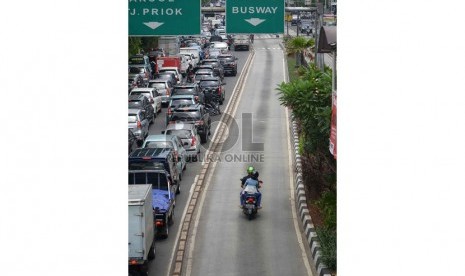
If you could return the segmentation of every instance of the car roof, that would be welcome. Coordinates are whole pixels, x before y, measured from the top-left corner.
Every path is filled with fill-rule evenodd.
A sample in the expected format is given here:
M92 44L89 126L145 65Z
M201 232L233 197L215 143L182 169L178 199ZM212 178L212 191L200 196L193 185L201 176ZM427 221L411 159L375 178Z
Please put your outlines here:
M148 67L148 65L146 64L129 64L129 67Z
M131 93L134 92L150 92L155 89L157 88L147 87L145 88L134 88L131 92Z
M163 79L157 78L159 79L150 80L149 83L166 83L170 80L166 79Z
M194 95L189 94L185 94L183 95L175 95L171 96L171 100L176 99L181 99L190 98L195 99L196 96Z
M192 123L172 123L167 125L166 130L191 130L195 129L195 125Z
M145 143L147 141L168 141L172 139L176 136L174 135L156 134L152 135L148 135L145 139Z
M131 108L129 109L128 110L128 114L131 113L137 114L140 113L141 109Z
M182 84L178 85L180 84L176 85L175 84L174 88L196 88L197 86L198 85L192 84Z
M141 159L144 157L160 158L165 158L172 152L172 148L141 148L134 150L129 156L129 158L134 158Z
M209 76L207 77L203 77L203 78L199 80L199 82L204 81L214 81L212 80L216 81L220 81L220 78L219 77L215 77Z
M128 99L130 100L128 101L135 100L141 100L143 96L144 97L146 96L142 95L137 95L131 94L133 95L129 95ZM132 89L131 93L133 91Z
M177 112L194 111L199 111L201 107L201 105L199 104L191 104L189 105L183 105L182 107L174 108L174 111Z

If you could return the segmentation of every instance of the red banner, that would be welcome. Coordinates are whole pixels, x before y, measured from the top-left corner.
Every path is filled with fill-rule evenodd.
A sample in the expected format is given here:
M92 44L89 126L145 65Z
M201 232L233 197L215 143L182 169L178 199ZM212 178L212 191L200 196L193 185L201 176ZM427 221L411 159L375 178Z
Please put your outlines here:
M332 105L331 124L330 141L329 150L336 160L337 158L337 96L334 92L332 98Z

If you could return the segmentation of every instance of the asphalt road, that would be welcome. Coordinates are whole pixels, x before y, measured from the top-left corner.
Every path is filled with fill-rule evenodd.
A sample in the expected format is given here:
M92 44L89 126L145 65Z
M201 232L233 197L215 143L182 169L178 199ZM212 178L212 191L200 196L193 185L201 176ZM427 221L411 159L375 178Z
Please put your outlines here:
M312 275L306 250L302 245L300 231L295 228L297 222L291 201L293 192L290 186L290 174L286 114L278 99L276 88L284 79L283 53L279 45L280 39L256 39L254 47L256 52L235 116L239 131L231 129L230 136L242 139L228 139L224 147L229 150L219 155L214 172L206 187L204 200L200 202L201 211L197 226L194 242L189 245L189 255L186 274L194 276L219 275ZM260 173L260 177L264 182L262 190L262 208L256 218L249 221L239 207L240 177L245 176L247 165L253 165Z
M181 193L177 195L175 212L174 223L169 229L169 235L167 239L161 240L157 240L156 245L156 258L149 265L149 276L153 276L168 275L169 267L175 244L176 236L180 226L179 222L186 206L189 192L197 174L201 171L201 161L203 160L206 149L211 141L207 141L201 150L201 157L199 162L193 162L187 163L187 167L182 176L181 186ZM225 76L226 90L225 101L221 107L221 110L224 110L230 98L235 85L250 52L248 51L232 51L238 58L238 72L237 76ZM149 134L161 134L161 131L165 129L166 108L163 108L161 113L158 114L154 124L150 125ZM218 123L213 123L213 122L219 120L221 116L212 117L212 134L210 140L213 136L214 131Z

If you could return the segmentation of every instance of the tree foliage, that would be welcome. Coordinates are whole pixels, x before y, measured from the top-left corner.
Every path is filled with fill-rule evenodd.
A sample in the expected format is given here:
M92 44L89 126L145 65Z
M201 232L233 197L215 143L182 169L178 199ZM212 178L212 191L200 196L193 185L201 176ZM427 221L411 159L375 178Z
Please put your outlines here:
M285 45L288 54L295 54L296 58L296 66L300 66L303 52L311 47L313 47L315 42L313 38L308 39L304 37L300 36L297 36L286 40Z
M332 73L330 68L325 66L321 71L315 64L311 63L308 67L300 67L296 71L298 78L288 83L282 82L277 89L281 104L290 108L294 117L298 123L299 129L299 152L302 156L305 163L304 180L309 192L309 198L313 200L323 219L322 225L315 225L322 251L322 260L329 268L335 271L337 267L337 249L336 238L337 234L336 205L337 200L336 167L336 162L329 151L329 141L331 121L332 89ZM288 51L302 51L308 47L309 40L293 38L286 42Z
M140 52L142 44L141 38L139 37L128 37L128 52L129 56L137 54Z
M278 88L281 104L291 108L296 119L301 123L305 140L304 149L311 153L316 153L319 149L328 148L329 144L331 109L331 75L319 70L314 64L310 64L309 68L305 69L301 78L289 83L281 83Z

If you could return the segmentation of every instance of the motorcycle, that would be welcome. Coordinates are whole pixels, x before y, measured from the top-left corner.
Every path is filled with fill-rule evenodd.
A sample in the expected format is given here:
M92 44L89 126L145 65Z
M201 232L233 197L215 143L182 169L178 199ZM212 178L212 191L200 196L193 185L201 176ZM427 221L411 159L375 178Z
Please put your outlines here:
M257 199L258 195L258 191L257 187L247 185L243 190L240 197L244 197L244 205L242 205L242 210L245 215L247 215L249 220L251 220L257 213L259 208L258 205ZM260 184L263 181L259 181Z

